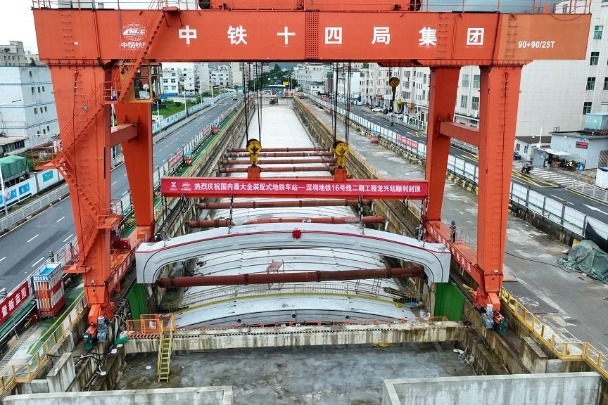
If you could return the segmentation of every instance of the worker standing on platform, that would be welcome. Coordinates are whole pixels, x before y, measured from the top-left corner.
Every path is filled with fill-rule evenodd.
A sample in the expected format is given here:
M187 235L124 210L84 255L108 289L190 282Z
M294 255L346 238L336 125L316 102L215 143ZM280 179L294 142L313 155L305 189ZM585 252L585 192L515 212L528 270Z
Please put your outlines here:
M455 243L456 239L456 225L455 220L451 220L450 225L450 239L452 243Z

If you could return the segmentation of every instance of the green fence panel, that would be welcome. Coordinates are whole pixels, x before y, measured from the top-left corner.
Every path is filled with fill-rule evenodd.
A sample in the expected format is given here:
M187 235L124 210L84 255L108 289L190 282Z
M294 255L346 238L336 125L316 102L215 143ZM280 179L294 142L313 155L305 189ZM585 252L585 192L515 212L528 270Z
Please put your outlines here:
M444 316L451 321L460 321L462 317L465 297L463 293L459 290L457 286L452 283L437 283L436 286L435 307L434 316Z
M148 312L146 296L144 286L141 284L135 284L131 289L127 295L127 299L129 303L131 312L131 319L139 319L141 314L147 314Z

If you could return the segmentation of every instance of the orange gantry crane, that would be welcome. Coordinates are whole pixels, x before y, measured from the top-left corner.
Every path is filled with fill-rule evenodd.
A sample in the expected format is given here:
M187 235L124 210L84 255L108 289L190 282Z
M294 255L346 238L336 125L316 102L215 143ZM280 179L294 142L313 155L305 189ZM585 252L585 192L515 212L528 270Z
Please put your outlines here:
M112 318L113 296L132 261L131 250L154 235L152 160L151 105L160 91L159 62L238 61L335 61L374 62L387 66L428 66L431 70L426 175L430 192L424 220L428 238L448 244L454 257L476 282L475 303L479 308L491 303L496 311L501 307L498 296L502 281L512 157L522 66L534 60L585 59L590 22L589 0L568 0L553 14L544 0L530 0L527 10L503 12L467 12L465 5L449 11L432 11L442 0L381 0L373 2L358 0L237 0L227 3L214 0L166 1L138 2L104 1L102 10L95 1L33 0L33 8L40 58L48 64L51 72L60 127L61 148L51 162L61 172L69 185L80 259L68 271L83 274L91 324L100 316ZM479 147L479 192L477 252L462 243L451 243L449 228L440 221L450 138L456 138ZM126 249L114 249L113 237L119 217L111 212L110 177L110 147L122 144L137 227ZM478 130L453 123L460 67L477 64L481 69L479 126ZM111 104L115 109L118 127L111 129Z

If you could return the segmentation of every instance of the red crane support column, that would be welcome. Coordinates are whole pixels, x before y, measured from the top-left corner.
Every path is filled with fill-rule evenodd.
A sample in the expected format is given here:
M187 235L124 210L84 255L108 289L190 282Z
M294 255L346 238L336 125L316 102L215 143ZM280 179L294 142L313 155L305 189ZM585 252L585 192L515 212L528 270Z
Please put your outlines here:
M479 166L478 223L477 240L478 263L483 272L485 288L478 288L476 302L491 302L495 309L501 307L498 298L499 290L502 283L511 176L521 74L522 66L502 67L480 67L481 75L480 89Z
M440 220L447 167L447 162L450 149L450 138L440 133L440 121L452 121L454 113L460 68L456 68L431 68L430 78L429 123L427 133L426 179L429 183L429 191L427 219L433 221Z
M112 309L106 282L110 275L110 229L116 219L111 214L110 138L110 106L103 105L102 86L106 78L106 72L100 67L91 67L81 68L50 66L55 96L57 113L61 131L62 150L55 160L70 189L71 202L80 258L78 264L67 270L76 273L83 273L86 299L90 307L89 320L96 323L98 315L112 317Z
M153 200L154 196L153 183L153 149L152 126L152 108L150 103L117 103L115 107L116 118L118 123L137 123L138 136L122 143L125 164L137 226L149 228L148 235L152 236L154 232L154 223Z

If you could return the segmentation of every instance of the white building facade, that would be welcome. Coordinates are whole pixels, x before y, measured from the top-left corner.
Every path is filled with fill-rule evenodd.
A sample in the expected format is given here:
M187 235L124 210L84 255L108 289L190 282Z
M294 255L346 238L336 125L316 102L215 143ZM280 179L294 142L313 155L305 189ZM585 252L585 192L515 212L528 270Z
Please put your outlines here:
M51 142L58 136L59 130L50 71L46 66L31 66L27 65L19 67L8 66L0 67L0 145L4 154L9 153L21 152L27 149Z

